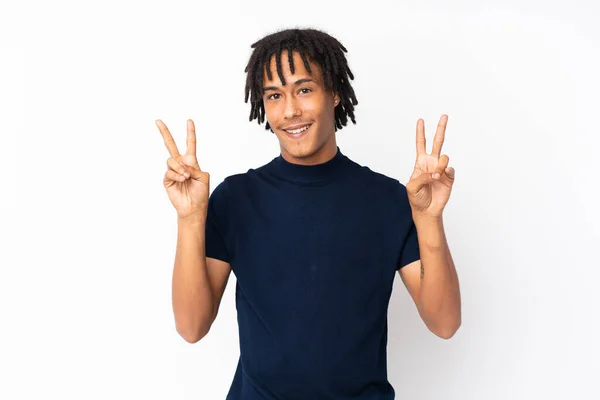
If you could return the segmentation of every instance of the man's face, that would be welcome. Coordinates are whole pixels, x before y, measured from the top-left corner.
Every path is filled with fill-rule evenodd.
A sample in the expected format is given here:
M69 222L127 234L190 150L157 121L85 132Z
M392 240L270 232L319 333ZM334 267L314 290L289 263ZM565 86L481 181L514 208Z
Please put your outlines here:
M288 61L287 50L281 53L282 71L287 85L282 85L277 73L275 56L272 56L269 65L273 79L269 81L265 70L263 82L265 88L263 98L266 118L271 128L279 139L282 156L289 162L308 165L322 163L333 157L337 151L337 145L335 139L334 109L339 101L339 96L325 89L321 68L317 64L310 62L312 76L305 68L299 52L293 52L295 73L291 74ZM298 129L307 129L298 133Z

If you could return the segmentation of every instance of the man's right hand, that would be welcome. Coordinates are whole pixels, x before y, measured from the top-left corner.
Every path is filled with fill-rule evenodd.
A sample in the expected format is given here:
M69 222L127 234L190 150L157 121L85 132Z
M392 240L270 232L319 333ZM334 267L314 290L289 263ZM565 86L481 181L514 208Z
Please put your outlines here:
M208 206L210 177L209 173L201 171L196 156L196 141L195 126L191 119L187 121L187 147L184 155L180 155L174 139L165 124L160 120L155 120L170 155L167 161L167 170L164 176L163 183L167 191L169 198L176 210L179 218L185 218L205 215Z

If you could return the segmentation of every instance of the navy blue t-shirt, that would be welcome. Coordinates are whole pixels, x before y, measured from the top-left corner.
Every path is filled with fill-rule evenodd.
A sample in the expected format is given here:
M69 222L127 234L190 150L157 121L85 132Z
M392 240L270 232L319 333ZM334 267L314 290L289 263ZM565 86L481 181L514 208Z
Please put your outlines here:
M387 312L395 274L398 269L420 258L416 231L405 187L399 181L361 166L342 154L338 146L335 157L323 164L307 166L289 163L280 155L264 166L227 177L210 195L206 228L206 256L229 262L237 280L235 297L239 330L240 357L227 400L291 400L394 399L394 390L387 378Z

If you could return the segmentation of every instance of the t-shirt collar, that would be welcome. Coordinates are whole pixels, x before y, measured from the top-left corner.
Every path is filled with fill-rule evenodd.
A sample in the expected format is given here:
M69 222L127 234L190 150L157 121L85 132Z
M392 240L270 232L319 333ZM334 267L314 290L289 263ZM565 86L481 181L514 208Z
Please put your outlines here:
M337 151L334 157L324 163L313 165L305 165L292 163L284 159L281 154L272 161L272 172L284 179L298 183L313 184L320 184L329 182L340 175L347 166L349 160L341 151L337 145Z

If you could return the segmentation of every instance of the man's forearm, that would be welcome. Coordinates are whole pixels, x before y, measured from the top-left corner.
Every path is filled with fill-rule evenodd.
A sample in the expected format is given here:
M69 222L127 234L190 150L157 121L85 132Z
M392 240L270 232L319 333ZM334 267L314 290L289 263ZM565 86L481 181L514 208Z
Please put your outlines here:
M458 278L445 236L442 218L429 218L412 214L417 230L420 250L421 268L421 278L419 296L419 312L430 330L442 337L451 337L461 325L461 302Z
M178 218L178 229L177 246L172 283L172 298L175 321L178 333L188 342L195 342L201 339L209 330L213 317L213 297L208 277L205 253L205 238L206 212L201 215L186 219Z

